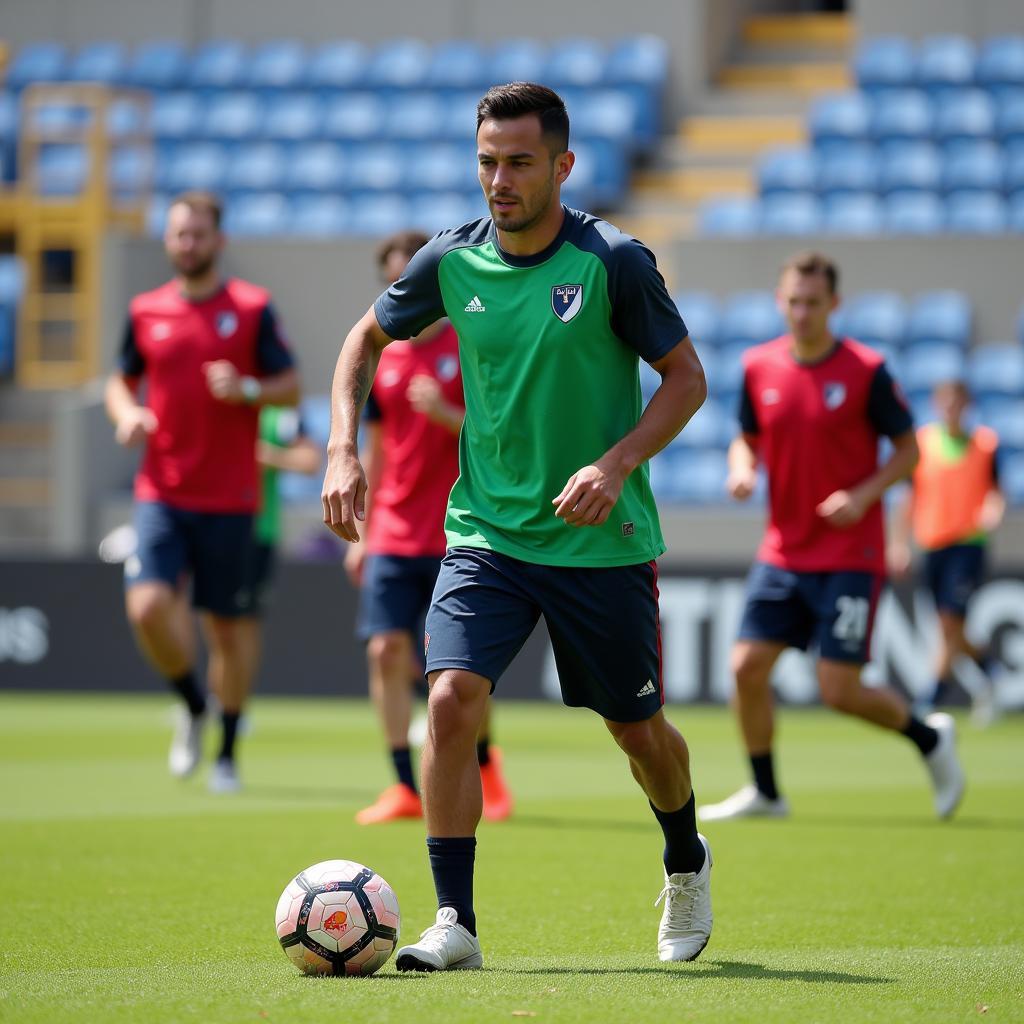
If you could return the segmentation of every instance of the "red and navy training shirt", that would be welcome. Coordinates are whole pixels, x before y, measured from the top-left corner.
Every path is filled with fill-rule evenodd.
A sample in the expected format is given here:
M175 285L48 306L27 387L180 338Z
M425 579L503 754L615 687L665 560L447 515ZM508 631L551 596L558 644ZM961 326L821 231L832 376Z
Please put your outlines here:
M739 418L742 431L750 437L768 476L769 510L767 529L756 558L792 571L831 572L854 570L885 573L883 510L880 502L875 504L858 523L844 529L831 526L816 512L817 505L834 492L855 487L877 472L879 437L895 437L914 429L910 413L880 354L853 340L841 339L823 359L811 364L800 363L792 353L792 339L787 335L744 352L744 382Z
M146 378L146 403L157 418L157 431L149 437L134 486L137 500L159 501L183 510L234 513L254 512L259 504L259 474L255 458L259 411L255 406L226 404L212 397L207 386L204 365L217 360L230 360L242 375L263 376L280 373L294 364L279 330L267 291L244 281L230 278L213 296L195 303L182 295L175 281L135 297L131 302L120 355L120 370L128 379Z

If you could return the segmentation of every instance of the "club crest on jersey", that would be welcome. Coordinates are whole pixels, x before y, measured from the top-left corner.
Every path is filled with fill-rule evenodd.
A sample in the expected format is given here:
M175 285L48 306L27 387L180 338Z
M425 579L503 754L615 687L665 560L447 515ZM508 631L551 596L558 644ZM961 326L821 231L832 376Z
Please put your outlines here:
M437 377L441 382L449 382L457 376L459 369L458 359L452 355L445 355L438 359L435 367L436 371Z
M823 393L824 402L827 409L834 410L840 407L846 399L847 393L845 384L841 382L828 382L824 384Z
M551 294L551 304L553 312L563 323L567 323L577 315L582 307L583 295L583 284L564 284L552 287Z
M227 338L234 334L238 327L238 318L234 311L229 310L218 313L216 317L215 324L218 335L223 338Z

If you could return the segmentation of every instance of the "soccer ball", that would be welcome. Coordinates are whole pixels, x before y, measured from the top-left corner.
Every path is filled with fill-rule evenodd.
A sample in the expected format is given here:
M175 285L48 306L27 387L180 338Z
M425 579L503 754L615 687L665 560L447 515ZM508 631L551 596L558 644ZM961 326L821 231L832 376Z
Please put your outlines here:
M400 913L396 896L386 881L369 868L348 860L328 860L314 865L299 873L287 886L278 901L275 920L278 938L287 956L303 973L321 975L370 975L385 963L396 947L400 928Z

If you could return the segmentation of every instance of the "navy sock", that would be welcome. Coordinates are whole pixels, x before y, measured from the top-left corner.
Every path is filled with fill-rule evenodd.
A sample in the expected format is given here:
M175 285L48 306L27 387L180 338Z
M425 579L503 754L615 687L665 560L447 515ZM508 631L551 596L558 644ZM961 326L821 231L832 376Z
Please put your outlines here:
M777 800L779 796L774 776L773 757L770 751L763 754L753 755L749 757L756 787L761 794L770 800Z
M489 737L483 737L477 741L477 758L480 766L485 766L490 763L490 741Z
M663 831L666 843L663 856L665 869L668 874L696 872L702 868L706 857L706 851L698 836L695 817L695 801L692 792L691 797L680 809L670 812L663 812L650 803L651 808Z
M222 744L218 756L218 760L234 760L234 748L240 716L240 712L223 711L221 715L222 723Z
M188 707L190 713L194 716L202 715L206 709L206 701L196 682L194 672L190 670L175 678L170 678L168 681L171 686L182 698Z
M476 842L476 837L433 837L427 836L428 854L438 902L438 908L451 907L456 910L459 924L476 936L476 921L473 906L473 878Z
M918 748L922 755L926 756L932 752L938 743L939 735L935 729L927 725L911 714L908 725L902 730L902 734L911 740Z
M415 792L416 788L413 773L410 747L392 748L390 752L396 774L399 782L405 784Z

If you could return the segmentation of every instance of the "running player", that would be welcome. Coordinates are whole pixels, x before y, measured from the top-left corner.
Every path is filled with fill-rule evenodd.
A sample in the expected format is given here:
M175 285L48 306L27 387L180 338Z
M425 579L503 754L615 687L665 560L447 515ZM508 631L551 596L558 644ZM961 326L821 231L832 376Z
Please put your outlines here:
M199 761L206 698L195 677L195 644L191 617L179 596L191 580L191 602L198 611L209 651L208 683L220 702L223 738L209 784L215 792L237 789L234 750L238 721L251 685L251 663L245 652L241 620L251 609L251 596L246 581L253 515L260 501L256 449L259 407L265 404L295 404L300 387L291 354L282 340L267 292L249 283L220 277L218 262L224 243L219 202L207 193L187 193L172 201L163 242L176 276L168 284L132 299L118 368L107 381L105 401L118 443L146 447L135 482L137 551L125 561L126 612L144 656L180 696L184 706L168 759L172 775L187 776ZM139 402L139 384L146 378L146 402Z
M933 402L940 421L921 427L917 434L921 457L896 518L893 542L890 547L890 567L896 575L905 575L911 565L910 532L925 553L921 579L934 598L940 625L940 638L936 662L936 683L927 703L931 708L938 704L954 675L972 699L974 721L980 726L989 725L996 713L992 681L987 670L987 658L971 644L964 633L968 604L984 578L988 537L1000 525L1006 508L998 479L998 436L989 428L980 426L972 430L963 421L972 397L964 381L953 380L940 383L933 392Z
M458 438L465 412L458 358L458 339L448 320L439 320L410 340L395 343L383 352L364 413L366 441L361 456L369 482L362 541L349 547L345 562L351 580L362 589L358 633L366 643L371 696L383 727L397 781L355 816L359 824L374 824L401 818L422 817L422 804L414 779L409 741L414 677L422 677L422 664L415 649L445 549L444 520L447 498L458 475ZM501 772L500 751L490 745L487 714L476 746L483 794L483 815L489 820L505 820L512 812L512 797ZM429 239L411 230L384 240L377 252L378 268L386 286L400 278L411 258Z
M739 435L730 446L727 489L736 500L746 500L754 491L758 462L765 466L769 489L769 523L748 580L747 601L732 659L736 682L734 702L755 782L721 803L700 808L700 819L710 821L755 815L785 817L789 806L777 787L773 763L773 701L769 675L786 647L817 647L817 674L822 699L827 706L906 736L918 748L931 774L937 815L949 818L961 798L964 782L956 752L953 719L940 713L920 722L895 690L863 686L860 671L868 660L873 617L886 570L881 497L887 488L913 471L918 455L911 417L880 356L865 345L830 334L829 315L838 306L837 269L824 255L812 252L795 255L783 268L776 295L790 333L746 352ZM882 466L878 464L879 438L891 438L893 453Z
M458 333L467 412L460 440L460 475L448 500L447 546L426 622L426 666L430 688L423 780L428 852L439 906L434 924L396 955L398 970L474 969L483 966L473 902L473 872L481 796L474 746L489 694L542 615L551 635L565 704L596 710L624 754L665 835L659 957L687 961L699 955L711 935L710 853L696 829L687 745L663 714L656 558L665 550L645 463L679 432L705 399L705 376L650 251L602 220L561 205L560 190L575 164L564 103L547 87L523 82L493 87L479 102L477 116L478 175L492 216L437 234L350 332L342 349L335 378L332 427L323 497L325 522L345 541L357 541L367 484L355 450L358 419L381 351L395 338L409 337L446 314ZM645 410L641 406L637 355L653 364L662 382Z

